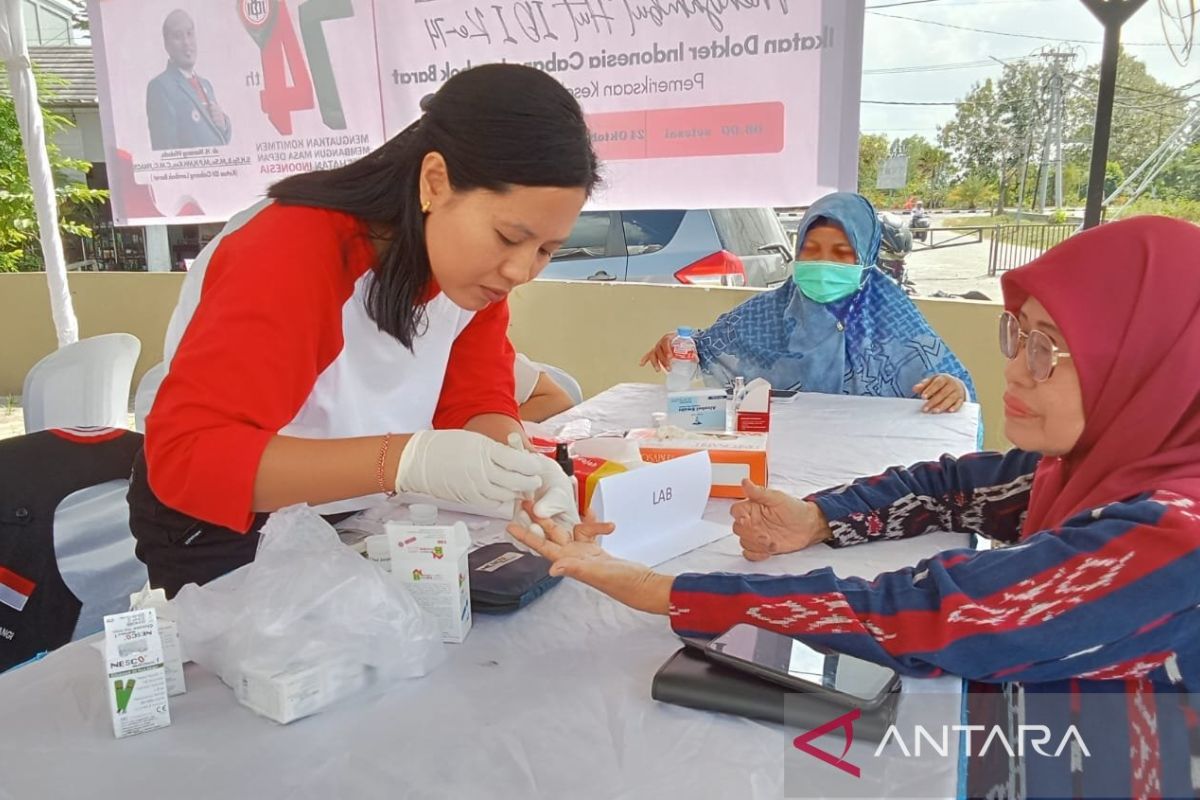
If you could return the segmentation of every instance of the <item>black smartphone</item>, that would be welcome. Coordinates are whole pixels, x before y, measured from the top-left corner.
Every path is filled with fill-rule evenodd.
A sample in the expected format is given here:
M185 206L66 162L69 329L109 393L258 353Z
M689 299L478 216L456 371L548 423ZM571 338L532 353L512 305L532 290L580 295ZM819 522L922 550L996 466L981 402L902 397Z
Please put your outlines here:
M798 394L799 390L793 389L788 390L782 389L770 389L770 397L779 400L786 400L794 398Z
M899 686L899 675L894 670L859 658L815 648L783 634L742 623L709 642L705 650L707 657L794 690L820 693L832 699L858 707L876 708Z
M694 652L703 655L706 650L710 640L683 636L678 637L685 647Z

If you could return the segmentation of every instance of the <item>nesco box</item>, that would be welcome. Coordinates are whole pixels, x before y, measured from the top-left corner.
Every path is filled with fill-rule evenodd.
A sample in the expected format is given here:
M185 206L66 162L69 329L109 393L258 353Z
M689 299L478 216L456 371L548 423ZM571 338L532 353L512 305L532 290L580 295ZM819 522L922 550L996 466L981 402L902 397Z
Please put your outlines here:
M106 674L106 689L114 734L117 739L170 726L167 684L162 647L155 610L147 609L104 616Z

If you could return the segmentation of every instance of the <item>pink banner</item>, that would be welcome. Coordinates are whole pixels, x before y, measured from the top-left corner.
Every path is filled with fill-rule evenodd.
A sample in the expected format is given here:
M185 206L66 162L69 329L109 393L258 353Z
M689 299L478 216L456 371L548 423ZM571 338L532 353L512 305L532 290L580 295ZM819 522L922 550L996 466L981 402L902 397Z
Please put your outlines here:
M91 0L90 10L115 218L125 224L220 221L260 198L272 183L290 174L342 164L365 154L417 118L420 99L462 68L493 61L524 62L554 74L581 101L605 166L606 186L593 205L598 208L665 208L791 205L855 184L863 0L400 0L177 0L164 4L132 0Z

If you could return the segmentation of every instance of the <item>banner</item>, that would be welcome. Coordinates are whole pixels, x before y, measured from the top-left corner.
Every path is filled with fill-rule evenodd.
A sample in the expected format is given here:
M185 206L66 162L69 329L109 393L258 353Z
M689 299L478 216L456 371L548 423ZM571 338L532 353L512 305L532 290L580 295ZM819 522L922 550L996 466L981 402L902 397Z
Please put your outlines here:
M886 190L901 190L907 185L908 175L908 156L901 155L899 156L892 156L884 160L879 168L875 189Z
M591 203L594 208L688 208L798 205L855 185L864 0L337 0L175 0L165 4L134 0L90 0L90 13L114 215L119 225L221 221L262 197L269 185L290 174L336 166L362 156L417 119L419 102L451 76L473 65L501 61L529 64L557 77L580 101L604 166L604 186Z

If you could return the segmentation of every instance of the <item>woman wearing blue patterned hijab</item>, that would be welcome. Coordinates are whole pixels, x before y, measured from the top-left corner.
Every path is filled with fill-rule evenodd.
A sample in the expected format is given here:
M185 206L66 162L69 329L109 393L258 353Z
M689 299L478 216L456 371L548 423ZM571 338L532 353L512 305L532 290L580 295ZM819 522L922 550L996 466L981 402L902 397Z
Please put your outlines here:
M747 380L763 377L775 388L838 394L926 399L926 412L953 412L976 395L967 369L931 327L902 289L875 267L882 231L874 206L860 194L840 192L824 196L809 209L799 225L793 279L773 291L764 292L718 318L712 326L696 335L701 367L709 384L723 386L739 375ZM669 367L669 335L642 361Z

